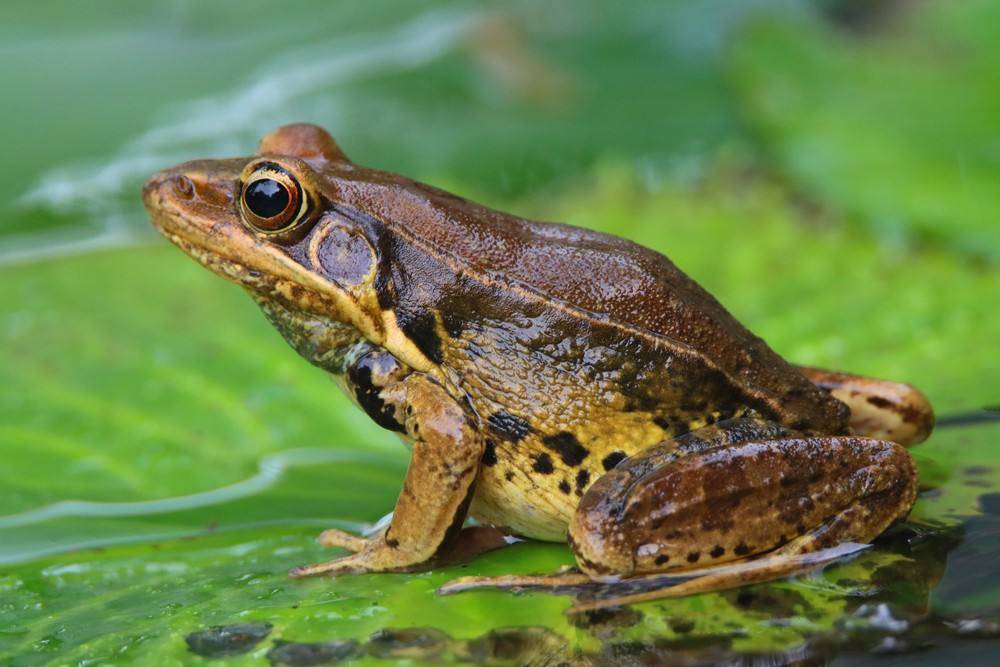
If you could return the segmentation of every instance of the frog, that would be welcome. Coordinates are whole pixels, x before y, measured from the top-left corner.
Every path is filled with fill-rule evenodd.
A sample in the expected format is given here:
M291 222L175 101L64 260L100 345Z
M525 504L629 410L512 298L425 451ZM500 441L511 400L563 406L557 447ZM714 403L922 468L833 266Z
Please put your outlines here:
M606 581L699 571L757 561L769 564L756 569L777 577L804 555L847 544L866 544L907 516L918 494L918 472L907 447L927 438L935 418L926 396L909 384L794 365L741 324L719 301L660 253L623 238L561 223L534 221L505 213L407 177L353 163L329 133L315 124L290 124L267 134L252 157L193 160L153 175L143 187L143 201L156 230L211 272L243 287L290 346L309 363L327 373L377 425L397 434L410 450L408 470L389 522L365 537L330 528L319 542L348 552L323 563L297 567L291 577L411 571L432 567L471 530L468 519L514 538L568 543L578 581ZM687 590L710 590L747 583L746 575L716 575ZM539 582L514 575L504 579L509 586ZM560 584L559 572L541 583Z

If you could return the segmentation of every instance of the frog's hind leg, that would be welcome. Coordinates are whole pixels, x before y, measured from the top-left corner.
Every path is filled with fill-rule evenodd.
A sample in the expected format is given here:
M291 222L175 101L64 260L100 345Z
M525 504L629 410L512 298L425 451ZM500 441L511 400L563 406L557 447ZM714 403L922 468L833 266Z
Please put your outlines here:
M570 531L578 561L585 572L596 576L615 572L631 576L673 571L691 578L671 586L577 605L575 611L706 592L777 579L812 570L871 541L894 522L906 516L917 495L917 473L910 455L898 443L858 437L793 437L746 441L727 447L718 447L674 460L656 468L640 470L637 478L617 468L593 485L583 497ZM725 566L708 572L691 571L704 566Z
M808 573L867 548L865 544L906 513L916 498L916 473L900 475L900 483L893 485L889 479L893 466L862 474L862 487L871 486L870 493L858 498L841 512L831 517L818 526L769 553L760 554L745 560L697 570L687 570L676 573L687 578L680 582L672 581L656 586L657 575L644 575L649 581L640 592L607 596L574 604L567 613L575 614L624 605L711 592L770 581ZM861 440L890 449L903 450L898 444L871 440ZM871 474L882 475L882 482L870 478ZM900 455L899 463L910 461ZM883 488L887 480L890 488Z
M581 569L592 575L630 575L696 568L746 558L786 547L793 552L813 551L845 542L869 542L896 520L904 517L917 497L917 474L911 456L897 443L858 437L795 437L755 438L732 445L716 447L672 459L669 451L644 453L646 458L661 459L658 466L639 459L630 466L628 459L592 485L584 495L568 530Z
M626 580L636 592L598 596L577 602L566 611L569 615L661 599L676 598L718 591L805 574L867 549L869 545L857 543L846 543L818 551L794 552L778 552L757 558L670 575L645 575Z
M643 474L684 456L718 447L728 446L741 441L756 438L765 439L789 435L795 432L772 422L747 418L723 421L671 439L625 460L613 470L627 478L620 483L626 485L640 479ZM505 589L540 588L554 590L582 586L593 581L592 576L573 568L565 568L557 573L544 575L509 575L494 577L483 577L473 576L457 578L439 587L438 592L442 594L450 594L478 588L498 588ZM569 540L572 546L572 536Z
M916 497L916 470L908 453L897 443L857 437L804 437L772 423L735 419L676 438L625 460L586 490L569 528L569 540L582 573L596 580L626 579L623 584L632 587L636 578L668 574L686 579L680 583L673 578L659 589L645 592L642 599L693 594L788 576L829 561L823 554L804 555L832 548L841 556L844 543L867 543L907 513ZM503 578L503 587L573 585L575 579ZM619 603L640 600L618 597ZM492 585L487 579L477 584Z
M933 428L935 420L933 409L925 396L911 385L850 374L800 366L800 371L811 381L848 406L851 414L849 423L852 434L894 441L904 445L916 444L926 439Z

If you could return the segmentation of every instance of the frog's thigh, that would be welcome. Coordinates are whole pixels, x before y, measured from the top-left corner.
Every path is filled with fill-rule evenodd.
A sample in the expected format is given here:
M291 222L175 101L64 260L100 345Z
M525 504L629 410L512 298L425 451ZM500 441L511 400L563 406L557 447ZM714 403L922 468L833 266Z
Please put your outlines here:
M298 568L292 572L294 577L314 574L403 570L430 560L446 542L457 534L463 523L484 449L482 438L474 428L465 411L439 384L421 374L411 374L398 383L382 391L381 396L388 406L397 405L404 418L406 432L414 441L410 464L388 528L365 542L327 535L327 543L358 549L356 554L328 563Z
M583 497L569 528L570 541L581 569L591 576L640 574L713 565L785 547L801 553L845 542L868 542L896 520L904 517L916 498L917 478L913 460L899 444L860 437L786 438L752 441L710 449L671 460L658 467L643 469L638 477L631 474L628 459L591 486Z
M844 373L806 367L799 367L803 374L819 387L828 391L850 409L850 426L852 434L889 440L906 445L918 443L926 439L933 427L935 419L932 407L924 395L911 385Z

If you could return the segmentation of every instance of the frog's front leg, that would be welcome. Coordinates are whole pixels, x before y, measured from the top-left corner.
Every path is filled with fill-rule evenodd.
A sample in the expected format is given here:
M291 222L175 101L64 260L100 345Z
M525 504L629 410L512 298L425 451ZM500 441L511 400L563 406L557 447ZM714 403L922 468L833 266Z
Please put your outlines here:
M435 381L421 373L412 373L378 392L384 414L394 413L413 442L411 461L389 527L366 540L335 531L326 531L321 539L326 544L344 547L357 553L326 563L297 568L290 573L294 577L322 574L335 574L408 570L428 561L461 530L484 449L483 440L462 405L456 401Z

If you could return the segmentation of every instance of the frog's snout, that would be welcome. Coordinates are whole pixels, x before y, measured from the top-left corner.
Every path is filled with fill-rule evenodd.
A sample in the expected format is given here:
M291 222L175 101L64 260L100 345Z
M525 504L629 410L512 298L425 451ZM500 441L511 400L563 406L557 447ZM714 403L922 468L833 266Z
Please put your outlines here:
M144 203L148 209L158 208L165 199L172 198L183 200L189 200L195 196L195 187L190 178L183 174L169 170L156 173L146 181L143 187L142 196Z
M197 211L206 213L220 209L230 212L240 172L248 160L244 159L225 160L196 160L184 163L156 173L148 179L143 188L143 199L146 206L151 212L161 211L165 208L177 211ZM220 213L216 211L206 217L218 217Z
M232 207L232 190L235 179L228 171L218 175L203 168L203 164L191 162L161 171L150 177L143 186L142 198L154 227L168 237L177 236L200 245L204 245L218 223L236 219Z

